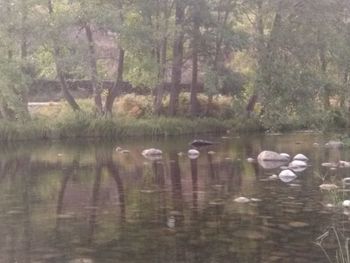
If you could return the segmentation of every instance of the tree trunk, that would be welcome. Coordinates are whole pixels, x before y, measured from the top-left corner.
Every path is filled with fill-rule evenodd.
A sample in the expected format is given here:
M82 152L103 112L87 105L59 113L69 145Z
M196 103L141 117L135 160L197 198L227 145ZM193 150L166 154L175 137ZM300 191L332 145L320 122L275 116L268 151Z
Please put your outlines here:
M112 115L112 110L115 98L117 97L120 90L120 84L121 86L123 81L124 63L124 59L125 53L124 49L120 48L119 52L118 69L117 74L117 78L112 88L109 89L108 92L105 104L105 114L108 115Z
M90 72L93 91L93 95L96 108L98 112L98 113L102 114L103 110L101 95L102 90L101 89L98 81L97 62L95 47L92 30L90 26L87 22L84 27L88 43L89 52Z
M185 5L183 0L176 0L175 2L176 6L175 17L176 30L174 38L173 49L173 55L172 74L171 79L172 85L170 95L169 108L169 112L168 112L170 116L175 116L178 105L178 99L180 90L180 86L182 74L183 50L184 34L183 29L183 25L185 13Z
M68 89L68 87L63 69L62 65L59 61L60 55L60 49L56 41L58 41L53 37L52 42L53 40L54 55L56 70L59 80L60 81L63 95L70 106L73 110L80 110L79 106L76 102L74 98L70 93ZM52 16L53 12L52 0L48 0L48 8L50 16Z
M194 8L195 9L193 13L193 29L192 50L192 81L191 85L190 102L190 110L191 116L196 116L198 113L197 87L198 83L198 52L199 48L200 30L200 20L199 15L200 17L198 4L196 1Z
M158 86L156 91L156 95L154 109L156 115L160 115L161 113L163 96L164 96L165 83L166 71L166 66L167 46L167 39L166 36L163 40L161 53L160 80L161 83Z
M349 73L349 67L346 67L345 71L344 69L343 78L343 91L340 98L340 107L343 109L345 109L345 100L347 96L346 95L348 89Z
M27 55L28 51L27 50L27 31L26 26L28 13L27 0L22 0L22 8L21 31L21 56L22 64L21 69L22 73L24 76L28 75L28 71L26 63ZM24 116L22 116L26 119L30 119L30 116L28 108L28 92L27 87L22 87L21 92L20 90L20 95L22 102L23 106Z
M320 33L319 31L318 33L319 57L321 65L321 72L325 80L327 73L327 61L325 51L326 53L326 48ZM323 85L323 100L324 108L325 110L329 110L330 106L330 94L329 83L328 85L327 83Z

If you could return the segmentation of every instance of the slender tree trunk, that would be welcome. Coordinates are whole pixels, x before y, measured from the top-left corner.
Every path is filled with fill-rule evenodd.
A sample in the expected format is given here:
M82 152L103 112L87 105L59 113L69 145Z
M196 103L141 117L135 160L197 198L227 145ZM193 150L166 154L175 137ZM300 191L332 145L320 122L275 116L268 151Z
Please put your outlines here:
M321 65L321 72L324 77L325 78L326 78L327 70L327 61L325 51L326 53L326 48L319 31L318 35L319 53L319 57ZM329 86L328 84L324 84L323 87L323 99L324 109L327 110L330 108L330 93Z
M93 35L90 24L86 23L84 26L85 31L88 43L89 52L90 72L91 79L93 91L94 100L96 109L97 109L98 113L102 114L103 110L101 95L102 91L98 81L97 62L95 46Z
M69 91L65 76L63 69L63 67L60 62L60 49L58 45L57 40L53 37L52 42L53 40L54 55L56 70L59 80L60 81L63 95L70 106L73 110L80 110L79 106L76 102L74 98ZM48 5L49 15L52 16L53 14L53 10L52 1L48 0Z
M108 92L105 104L105 114L108 115L112 115L112 111L114 102L116 97L117 97L120 90L121 86L123 83L124 62L124 60L125 53L124 49L120 48L119 51L118 69L117 74L117 78L113 86L108 91Z
M183 26L185 14L185 5L183 0L176 0L175 3L176 6L175 17L176 30L174 38L173 49L173 57L172 72L171 81L172 85L170 94L169 111L169 116L175 116L178 105L178 100L180 89L181 80L182 74L183 52L183 47L184 37Z
M197 96L198 90L197 92L198 80L198 55L200 36L200 20L199 15L200 17L198 4L197 1L194 5L193 20L193 29L192 50L192 81L191 85L190 104L190 110L191 116L196 116L198 113L198 103Z
M343 110L345 107L345 100L347 96L346 95L348 87L349 79L349 67L346 67L343 74L343 91L340 98L340 106Z
M157 88L156 93L155 106L154 106L156 115L160 115L161 113L163 96L164 96L165 85L166 79L165 81L166 75L166 66L167 46L167 39L166 36L163 40L161 51L161 55L160 78L160 83Z
M255 31L257 37L256 40L256 49L257 55L256 53L257 61L257 67L258 75L261 75L261 70L263 66L265 46L264 28L263 13L263 2L262 0L258 0L257 3L257 8L255 20ZM246 108L246 112L248 119L251 115L251 112L254 111L255 106L258 99L258 92L257 87L261 84L259 83L255 83L253 92L248 101Z
M21 31L21 56L22 64L21 69L22 73L24 76L28 75L28 71L26 63L27 55L28 51L27 44L27 31L26 26L28 14L28 11L27 0L22 0L22 8ZM27 87L22 87L20 94L23 106L23 110L24 116L22 116L26 119L30 118L28 107L28 92Z

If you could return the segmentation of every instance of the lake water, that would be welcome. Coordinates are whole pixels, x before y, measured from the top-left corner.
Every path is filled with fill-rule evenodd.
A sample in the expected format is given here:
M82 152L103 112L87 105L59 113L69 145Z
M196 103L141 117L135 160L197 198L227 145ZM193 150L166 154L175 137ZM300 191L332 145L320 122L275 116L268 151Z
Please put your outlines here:
M328 262L326 256L316 243L320 242L330 258L336 262L334 257L346 243L346 238L350 236L350 222L348 213L341 205L343 200L350 199L350 195L342 185L342 179L350 174L350 169L331 169L320 166L322 162L345 160L350 161L350 149L330 150L321 146L334 136L306 133L297 133L285 135L251 135L200 136L220 143L200 150L200 158L192 160L187 157L188 144L194 137L173 137L157 140L132 139L113 142L49 142L2 145L0 151L0 263L25 262L63 262L86 263L133 262L233 262L251 263L258 262ZM251 163L246 160L249 156L255 158L263 149L292 154L302 153L310 158L309 167L290 183L268 179L273 174L278 174L280 170L265 170L256 163ZM163 160L152 161L145 159L141 154L142 150L151 147L163 149ZM320 190L319 185L332 182L340 187L335 191ZM251 202L243 203L235 202L236 197L249 197ZM115 152L117 146L130 151L130 153ZM335 234L339 235L339 245ZM182 157L179 152L185 153Z

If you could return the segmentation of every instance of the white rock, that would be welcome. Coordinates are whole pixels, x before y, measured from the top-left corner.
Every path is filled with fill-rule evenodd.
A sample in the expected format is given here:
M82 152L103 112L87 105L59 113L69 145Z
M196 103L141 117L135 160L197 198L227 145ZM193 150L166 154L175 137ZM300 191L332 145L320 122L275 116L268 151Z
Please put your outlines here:
M280 180L287 183L292 181L297 178L297 177L293 171L289 170L284 170L280 172L279 176Z
M167 226L170 228L174 228L176 223L176 220L174 216L169 216L168 220L167 221Z
M350 162L344 161L339 161L339 167L342 168L350 168Z
M290 159L290 155L286 153L280 153L280 155L285 157L289 159Z
M338 188L338 186L334 184L322 184L319 186L322 190L326 190L329 191L334 190Z
M247 162L252 163L256 160L253 158L247 158Z
M122 149L121 147L116 147L115 151L119 152L123 150Z
M307 167L307 163L303 161L298 160L294 160L290 163L289 164L288 168L294 171L295 172L300 172L304 171Z
M158 149L152 148L148 149L146 149L142 151L142 155L145 156L157 156L162 155L162 151Z
M282 156L282 155L276 152L270 151L264 151L260 153L257 158L259 162L260 161L279 161L283 162L288 161L288 158L286 156Z
M286 156L281 156L279 153L270 151L264 151L260 153L257 158L259 165L264 169L270 170L271 169L275 169L281 166L287 162L288 162L288 158L284 157Z
M322 163L321 166L331 168L336 168L337 166L337 164L335 163Z
M344 200L342 203L343 207L345 207L349 208L350 206L350 200Z
M197 159L199 157L200 153L199 151L194 149L190 149L188 152L188 157L191 159Z
M277 180L278 178L279 177L275 174L272 175L267 178L270 180Z
M350 185L350 177L345 177L347 178L343 178L343 179L342 181L344 185Z
M309 160L305 155L301 154L298 154L294 156L293 160L308 161Z
M236 202L239 203L246 203L250 202L250 199L245 197L239 197L233 200Z

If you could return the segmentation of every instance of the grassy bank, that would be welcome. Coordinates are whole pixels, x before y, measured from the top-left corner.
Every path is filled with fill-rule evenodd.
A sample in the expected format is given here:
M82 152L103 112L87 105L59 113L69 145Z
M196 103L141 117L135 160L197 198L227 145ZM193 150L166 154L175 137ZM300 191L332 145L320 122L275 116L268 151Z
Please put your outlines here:
M166 117L154 117L152 111L152 98L148 96L125 95L117 100L114 109L115 115L110 118L96 116L91 100L78 100L83 111L73 112L64 102L31 109L32 120L24 122L18 121L14 122L0 121L0 141L7 141L41 139L91 138L120 138L134 136L171 136L187 134L194 134L233 131L231 132L254 131L288 131L304 129L323 130L345 128L349 127L348 113L335 110L329 111L310 111L306 114L286 114L286 112L272 112L261 114L258 110L252 113L251 117L247 119L244 105L231 98L222 96L215 98L209 109L205 97L201 97L201 111L203 117L191 118L187 115L189 99L188 93L181 97L178 115L183 117L170 118ZM166 113L166 102L164 110Z
M163 117L159 118L138 119L129 117L123 117L114 119L108 118L92 118L88 115L83 113L77 113L62 119L43 119L39 118L24 122L0 122L0 141L7 141L41 139L89 138L121 138L131 136L170 136L188 134L196 134L212 132L225 132L228 130L236 130L238 124L233 120L227 120L211 118L200 118L196 119L180 118L167 118ZM249 130L253 130L253 123L252 126Z

